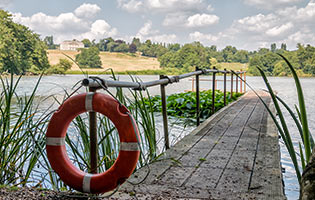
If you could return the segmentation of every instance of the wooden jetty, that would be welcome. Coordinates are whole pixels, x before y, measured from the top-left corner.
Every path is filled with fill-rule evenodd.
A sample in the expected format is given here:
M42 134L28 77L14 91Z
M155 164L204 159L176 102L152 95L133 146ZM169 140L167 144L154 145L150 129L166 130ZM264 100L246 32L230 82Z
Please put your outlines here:
M142 180L148 172L148 168L145 167L137 171L126 183L121 186L119 190L112 198L125 199L269 199L275 200L282 199L286 199L284 195L280 159L280 154L278 142L278 135L275 127L265 108L253 92L248 92L237 101L224 108L207 120L192 132L168 150L155 162L149 165L150 171L148 177L141 183L136 185L131 183L136 183ZM263 92L258 92L268 104L270 100L268 95Z

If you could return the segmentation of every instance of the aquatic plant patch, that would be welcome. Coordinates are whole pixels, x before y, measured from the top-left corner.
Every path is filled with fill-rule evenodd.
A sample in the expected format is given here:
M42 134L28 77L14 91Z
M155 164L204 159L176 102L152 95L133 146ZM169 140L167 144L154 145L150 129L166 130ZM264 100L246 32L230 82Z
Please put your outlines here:
M193 122L197 115L196 110L197 105L196 96L196 92L186 92L184 93L178 93L167 96L167 114L172 116L184 118L190 118ZM205 91L200 91L200 116L201 122L211 116L212 110L212 90ZM224 92L217 90L215 92L215 112L219 110L224 107ZM161 97L162 96L158 95L150 98L153 110L156 112L160 112L162 108ZM229 91L226 94L226 105L236 100L243 93L233 93L232 98ZM150 101L146 98L144 101L149 107Z

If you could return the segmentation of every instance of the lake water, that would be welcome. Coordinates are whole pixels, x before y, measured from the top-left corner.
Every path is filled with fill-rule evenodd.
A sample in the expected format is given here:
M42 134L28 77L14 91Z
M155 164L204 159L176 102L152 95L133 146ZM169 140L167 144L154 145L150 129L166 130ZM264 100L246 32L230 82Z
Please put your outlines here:
M55 95L61 97L63 96L65 90L71 92L74 85L85 77L82 75L68 75L64 76L45 76L43 77L39 88L37 94L44 96ZM285 169L284 177L285 187L285 192L289 200L290 199L298 199L299 194L298 183L295 174L294 166L291 163L290 158L281 140L280 142L281 150L281 157L282 165ZM270 77L269 80L274 90L276 90L281 98L285 100L290 107L294 110L294 105L298 103L294 80L289 77ZM314 101L315 97L315 92L314 88L315 82L315 78L300 78L304 93L308 115L310 130L315 130L315 105ZM171 84L166 87L167 94L177 93L192 89L192 82L190 78L182 80L178 83ZM19 89L19 94L30 94L35 84L38 77L23 77ZM288 125L292 134L292 138L297 151L298 149L299 134L294 126L294 122L290 118L288 113L284 113L288 121ZM261 77L247 77L247 81L254 89L266 89ZM179 138L178 135L184 135L194 128L191 127L183 133L181 127L171 127L171 141L175 142L175 138ZM158 79L160 77L153 75L146 75L142 76L137 76L144 82ZM200 86L201 89L210 89L212 84L208 81L201 81ZM156 86L149 89L151 95L156 95L160 94L160 86ZM160 116L157 120L157 126L162 134L162 122ZM120 75L118 80L125 81L130 81L129 76L124 75ZM218 89L223 89L223 83L218 81ZM101 75L100 78L109 78L109 75ZM202 77L202 79L212 79L209 75L208 77ZM227 86L227 90L230 91L230 85L228 82ZM85 88L81 88L78 92L84 92ZM218 77L218 79L223 79L222 77Z

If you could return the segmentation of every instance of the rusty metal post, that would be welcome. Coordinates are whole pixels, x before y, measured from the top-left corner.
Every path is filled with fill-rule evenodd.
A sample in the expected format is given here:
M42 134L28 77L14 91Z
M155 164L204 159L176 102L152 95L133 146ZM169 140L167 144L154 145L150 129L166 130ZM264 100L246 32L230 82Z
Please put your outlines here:
M226 72L224 74L224 106L226 106ZM226 70L225 68L224 71L226 71Z
M230 97L232 100L233 94L233 74L231 71L231 88Z
M214 114L215 110L215 89L216 85L215 87L216 83L215 85L216 81L216 72L213 72L212 85L212 112L210 113ZM217 68L213 67L214 70Z
M236 74L236 93L238 93L238 74Z
M160 86L161 92L162 108L163 123L164 131L164 138L165 148L168 149L170 148L169 141L168 129L167 114L167 106L166 101L165 84L161 84ZM160 75L160 79L166 78L165 77L164 75Z
M94 174L98 173L97 169L98 157L97 132L97 119L96 112L91 111L93 112L89 112L89 124L90 142L90 170L89 168L90 173ZM89 87L89 92L96 92L96 89L91 87Z
M199 75L196 75L196 112L197 116L195 117L197 117L196 122L197 120L197 126L201 125L200 124L200 95L199 80ZM198 69L200 68L196 67L196 71L200 70Z
M241 73L240 76L241 80L240 78L240 92L243 93L243 84L242 86L243 73Z
M244 92L246 92L246 70L244 73Z

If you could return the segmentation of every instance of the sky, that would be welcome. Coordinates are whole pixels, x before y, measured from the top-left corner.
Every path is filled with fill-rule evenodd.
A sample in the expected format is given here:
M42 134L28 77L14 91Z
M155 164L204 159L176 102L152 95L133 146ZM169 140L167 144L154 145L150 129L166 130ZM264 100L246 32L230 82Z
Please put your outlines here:
M288 49L295 50L298 43L315 45L315 0L52 0L0 0L0 8L10 12L13 16L13 21L27 26L36 33L40 34L42 38L52 35L55 43L75 39L81 40L85 38L98 40L108 37L116 39L122 39L130 43L133 37L139 38L143 42L148 39L155 42L184 44L199 41L206 46L216 45L219 50L230 44L238 49L255 50L262 48L269 48L272 43L276 43L279 48L282 42L287 44Z

